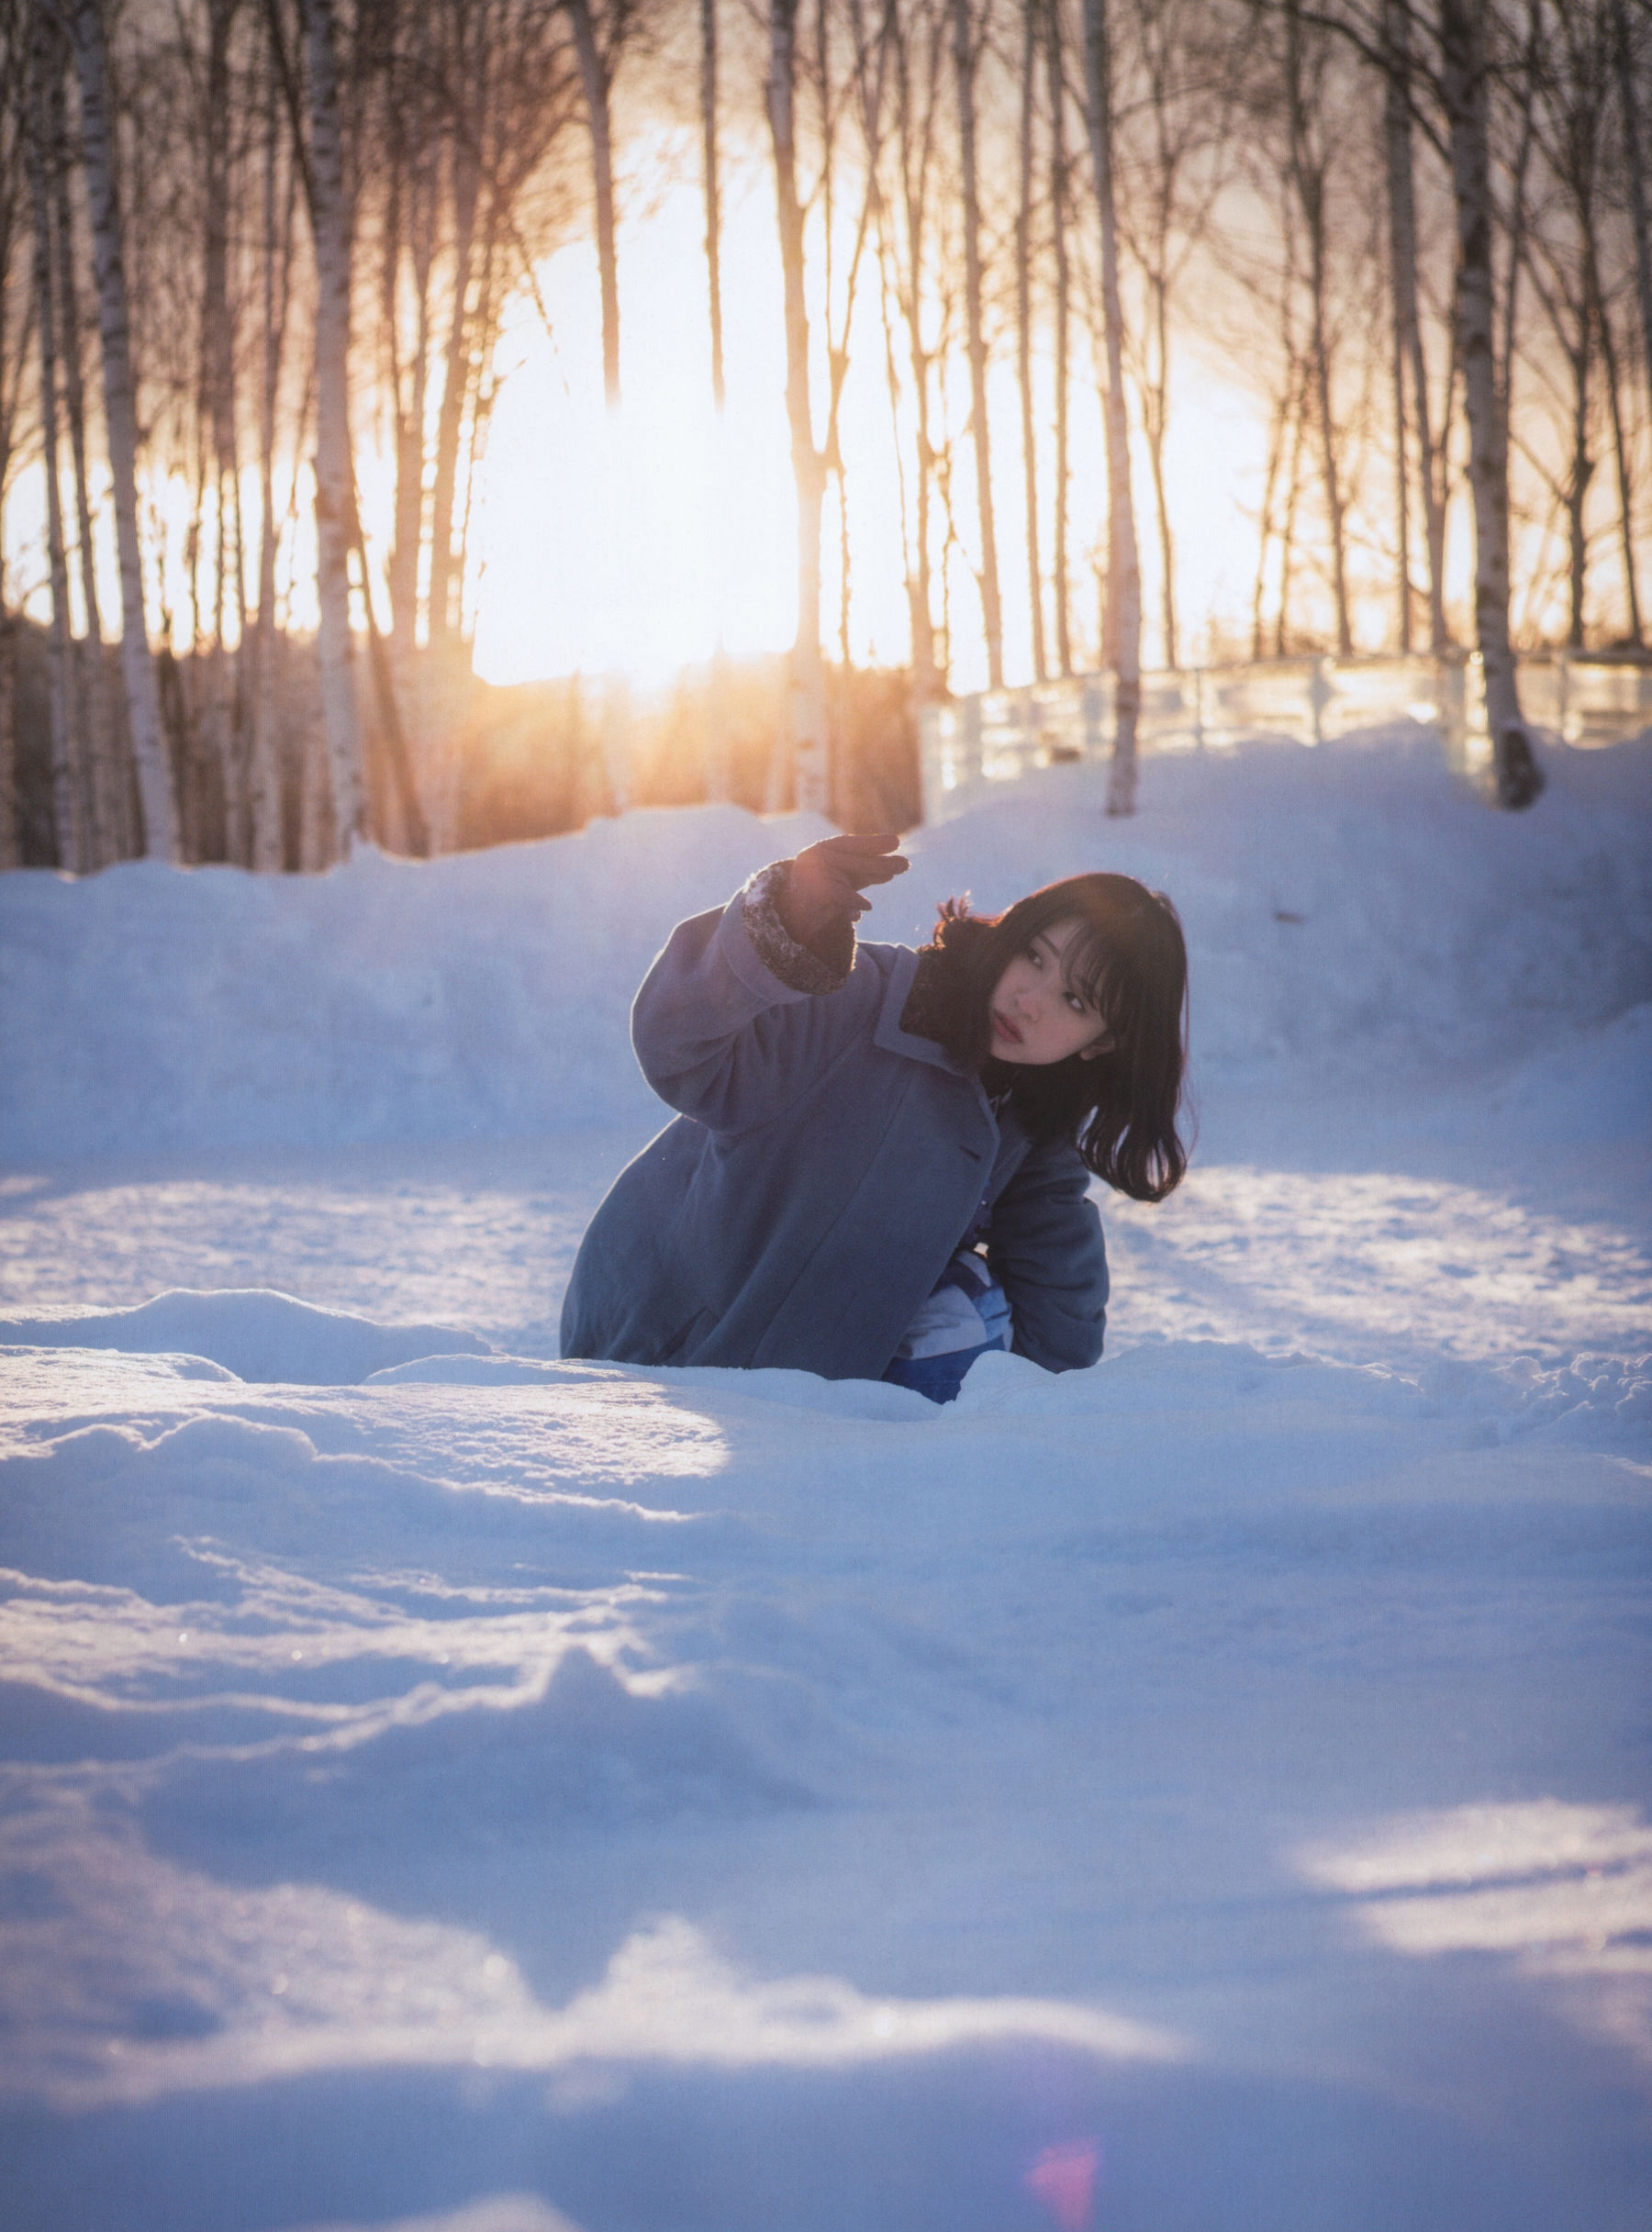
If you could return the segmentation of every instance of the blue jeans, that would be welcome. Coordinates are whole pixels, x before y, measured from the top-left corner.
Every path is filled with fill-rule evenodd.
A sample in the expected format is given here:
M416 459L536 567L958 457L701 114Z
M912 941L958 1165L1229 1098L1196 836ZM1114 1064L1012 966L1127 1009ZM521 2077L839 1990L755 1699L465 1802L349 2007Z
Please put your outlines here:
M926 1356L893 1359L882 1376L884 1380L910 1388L940 1405L956 1399L966 1374L978 1356L1008 1347L1008 1334L1004 1334L971 1348Z

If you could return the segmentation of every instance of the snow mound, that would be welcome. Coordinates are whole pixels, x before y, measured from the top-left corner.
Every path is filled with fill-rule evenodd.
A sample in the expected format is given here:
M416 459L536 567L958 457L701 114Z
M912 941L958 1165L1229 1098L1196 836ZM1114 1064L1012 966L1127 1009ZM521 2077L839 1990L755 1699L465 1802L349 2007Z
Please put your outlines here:
M636 986L675 921L720 904L753 869L829 832L814 817L774 820L720 807L637 811L566 837L421 864L367 854L321 877L273 877L128 863L80 883L34 870L0 877L0 1043L29 1051L0 1081L0 1156L50 1158L187 1146L508 1138L633 1122L652 1105L630 1053L627 1015ZM1342 1077L1436 1075L1442 1065L1507 1064L1652 999L1652 742L1592 755L1554 752L1541 811L1523 818L1492 814L1448 778L1434 747L1396 732L1315 752L1271 744L1148 761L1138 817L1107 822L1096 774L1072 769L910 838L911 874L878 894L863 928L870 939L922 940L949 893L993 910L1048 880L1103 865L1136 875L1176 899L1189 938L1195 1065L1204 1077L1298 1057Z
M99 1349L206 1359L242 1381L327 1386L355 1385L385 1368L440 1352L483 1354L490 1346L477 1335L451 1326L382 1323L349 1311L322 1308L269 1289L201 1290L176 1289L137 1307L106 1312L69 1312L45 1317L0 1319L0 1346Z
M660 1383L704 1388L732 1399L763 1401L839 1417L914 1423L935 1417L937 1406L913 1390L877 1381L830 1381L802 1370L701 1367L673 1369L568 1360L541 1360L498 1355L432 1355L373 1374L368 1384L449 1386L562 1386L628 1379L641 1385Z

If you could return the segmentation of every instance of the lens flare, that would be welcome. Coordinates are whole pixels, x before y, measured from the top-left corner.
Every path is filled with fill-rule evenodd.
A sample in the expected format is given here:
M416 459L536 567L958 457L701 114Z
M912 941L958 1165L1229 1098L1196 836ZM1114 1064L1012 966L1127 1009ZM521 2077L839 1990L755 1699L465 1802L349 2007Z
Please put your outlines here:
M1100 2169L1101 2152L1098 2139L1083 2138L1044 2148L1023 2175L1022 2185L1048 2210L1061 2232L1084 2232L1092 2221L1095 2190Z

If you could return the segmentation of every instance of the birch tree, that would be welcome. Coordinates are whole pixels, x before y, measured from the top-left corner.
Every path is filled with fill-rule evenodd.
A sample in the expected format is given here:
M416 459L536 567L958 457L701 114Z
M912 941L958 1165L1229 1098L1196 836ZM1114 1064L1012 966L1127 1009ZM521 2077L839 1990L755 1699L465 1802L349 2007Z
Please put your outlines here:
M277 552L280 535L275 499L276 438L291 285L297 166L289 152L284 163L276 55L266 50L260 203L261 328L259 407L259 526L257 615L251 646L250 802L251 865L265 872L281 868L285 855L283 798L278 747L278 641L275 612Z
M1323 120L1319 96L1323 76L1307 52L1308 39L1299 0L1285 0L1285 85L1290 174L1300 206L1307 254L1310 356L1327 518L1338 656L1347 658L1353 649L1346 570L1345 506L1340 469L1338 434L1334 415L1332 351L1328 321L1329 276L1326 198L1328 157L1323 140Z
M768 59L765 98L775 171L785 320L787 409L798 514L798 583L797 622L791 658L790 738L797 809L823 815L829 797L829 737L820 636L820 541L827 459L815 441L810 388L809 322L805 287L804 213L798 192L796 100L798 0L770 0ZM780 804L772 775L768 798L771 811Z
M56 67L54 26L38 14L28 58L25 142L34 221L34 311L39 347L38 405L47 507L47 533L51 615L48 634L48 717L54 821L59 865L66 870L83 874L93 863L83 788L84 754L75 715L66 553L62 511L58 403L59 374L52 233L52 198L48 173L59 158L50 140L50 104L47 80Z
M717 0L699 0L700 61L699 83L709 380L720 445L723 438L726 403L721 261L721 198L720 112L720 46ZM731 798L731 700L728 657L722 633L721 597L719 594L716 640L713 650L707 717L706 786L709 802L724 803Z
M115 514L121 593L121 664L128 724L143 823L143 850L151 857L180 860L179 825L155 669L148 639L138 512L138 418L106 48L100 0L73 0L70 19L80 95L80 132L97 284L105 430Z
M977 107L977 75L992 0L981 0L981 13L977 15L977 0L950 0L953 51L958 124L967 348L979 545L978 584L990 689L1002 688L1003 677L1001 607L991 475L990 432L988 407Z
M1643 374L1652 395L1652 197L1647 180L1646 123L1642 98L1647 72L1644 50L1637 56L1627 0L1611 0L1613 61L1624 134L1637 296L1641 323Z
M1113 173L1113 125L1107 0L1083 0L1088 122L1099 233L1106 366L1104 403L1108 477L1108 635L1114 677L1114 734L1106 803L1109 816L1127 816L1134 812L1137 785L1137 731L1141 697L1140 645L1142 617L1140 566L1132 488L1127 407L1124 386L1122 318Z
M1069 436L1071 277L1067 232L1070 206L1070 183L1066 137L1067 94L1061 0L1041 0L1049 117L1049 195L1054 285L1053 314L1054 334L1055 437L1051 576L1057 668L1063 678L1073 673L1068 562Z
M880 201L878 231L886 344L886 374L899 458L901 380L897 357L904 353L913 426L911 493L909 506L903 475L900 485L904 575L911 645L913 698L921 706L943 694L934 608L932 535L939 453L936 438L934 374L947 340L943 307L936 302L929 278L934 215L940 96L944 61L942 0L891 0L878 35L890 58L892 75L891 162L897 177L891 195ZM898 352L896 327L904 340Z
M120 740L108 705L100 594L97 582L87 453L87 432L76 232L70 184L71 163L63 76L55 70L51 76L51 138L56 150L54 224L63 391L74 498L76 568L84 619L84 634L76 646L77 720L86 757L86 788L95 865L128 856L137 848L130 811L130 785Z
M1544 787L1522 713L1509 627L1509 501L1506 427L1497 391L1492 260L1493 212L1490 159L1488 61L1477 0L1439 0L1441 86L1448 128L1458 247L1456 313L1470 441L1469 470L1476 545L1475 604L1476 637L1483 665L1487 717L1492 744L1494 786L1500 804L1515 810L1533 804Z
M1032 370L1032 279L1038 28L1038 9L1034 0L1023 0L1020 137L1019 195L1015 243L1017 365L1023 475L1024 525L1034 678L1041 683L1047 679L1047 668L1040 550L1037 458Z
M32 339L32 291L14 271L25 242L22 89L28 78L24 61L31 22L26 0L0 0L0 75L14 90L12 98L0 97L0 530L17 459L17 415ZM0 531L0 872L23 865L23 835L18 788L17 716L17 621L9 606L4 536Z
M302 0L302 26L309 129L307 183L317 279L314 352L316 515L318 543L318 659L336 851L344 855L365 831L364 767L352 655L349 559L355 517L354 474L349 411L352 217L346 188L340 140L337 37L331 0Z
M1431 421L1430 387L1418 301L1418 259L1412 124L1415 81L1412 56L1411 0L1383 0L1382 35L1386 58L1384 122L1396 409L1396 467L1401 557L1401 649L1411 649L1411 592L1406 529L1407 465L1405 383L1410 376L1412 422L1415 426L1419 487L1423 497L1427 565L1431 648L1437 655L1448 643L1444 598L1446 508L1442 484L1445 458L1437 456Z

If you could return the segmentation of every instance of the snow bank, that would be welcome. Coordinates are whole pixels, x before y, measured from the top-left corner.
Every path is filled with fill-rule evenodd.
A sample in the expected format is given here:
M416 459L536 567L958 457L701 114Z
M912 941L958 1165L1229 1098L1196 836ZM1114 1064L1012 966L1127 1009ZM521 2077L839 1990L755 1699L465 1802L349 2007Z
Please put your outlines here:
M650 1105L628 1051L627 1013L635 985L675 921L720 901L754 867L826 832L825 825L720 808L637 812L566 838L419 865L367 855L319 879L128 865L78 885L42 871L0 878L0 1043L27 1050L0 1080L0 1154L17 1159L204 1144L488 1138L632 1122ZM1196 1064L1205 1085L1287 1058L1364 1078L1511 1061L1652 998L1652 744L1549 756L1551 788L1532 815L1493 814L1446 778L1430 744L1399 735L1312 751L1280 745L1147 762L1142 814L1126 825L1104 820L1093 777L1078 769L912 838L912 873L880 897L865 926L869 936L922 938L940 898L966 889L987 910L1060 875L1107 865L1171 891L1191 942Z
M241 1380L333 1386L352 1385L407 1360L440 1355L485 1353L490 1345L467 1330L453 1327L380 1324L351 1312L319 1308L278 1292L232 1289L206 1292L173 1289L138 1307L102 1313L84 1310L44 1317L0 1318L0 1347L61 1346L206 1358Z
M1645 2157L1622 2057L1652 2051L1652 2002L1635 1950L1652 1924L1651 1830L1635 1796L1635 1635L1625 1585L1646 1554L1648 1372L1446 1369L1428 1379L1184 1340L1055 1380L1012 1358L987 1360L953 1410L793 1374L668 1373L474 1356L406 1363L359 1387L265 1388L157 1377L152 1357L61 1346L46 1378L0 1378L28 1427L0 1465L6 1776L0 1867L9 1914L0 2089L11 2177L43 2205L19 2221L126 2231L412 2216L423 2202L534 2187L587 2232L641 2177L634 2222L666 2232L774 2232L775 2225L1037 2232L1041 2163L1087 2151L1107 2223L1275 2223L1300 2232L1445 2221L1479 2232L1626 2221ZM799 2147L811 2164L807 2208L787 2198ZM343 2120L295 2108L313 2082Z
M1106 1362L1057 1378L1010 1356L982 1359L956 1404L790 1372L653 1371L553 1358L557 1296L585 1218L655 1119L625 1043L631 990L669 923L818 831L723 809L634 816L556 843L417 867L370 857L315 881L122 868L88 882L0 877L0 1150L26 1163L0 1182L0 2116L7 2232L785 2232L1393 2231L1526 2232L1640 2224L1652 2186L1652 1825L1646 1814L1646 1577L1652 1568L1652 1263L1644 1203L1652 993L1646 748L1550 756L1552 790L1530 816L1490 814L1398 741L1148 763L1143 816L1122 828L1067 775L915 840L913 874L879 898L872 933L910 938L948 890L993 907L1047 877L1102 861L1169 888L1189 922L1207 1150L1170 1203L1107 1208L1116 1294Z

